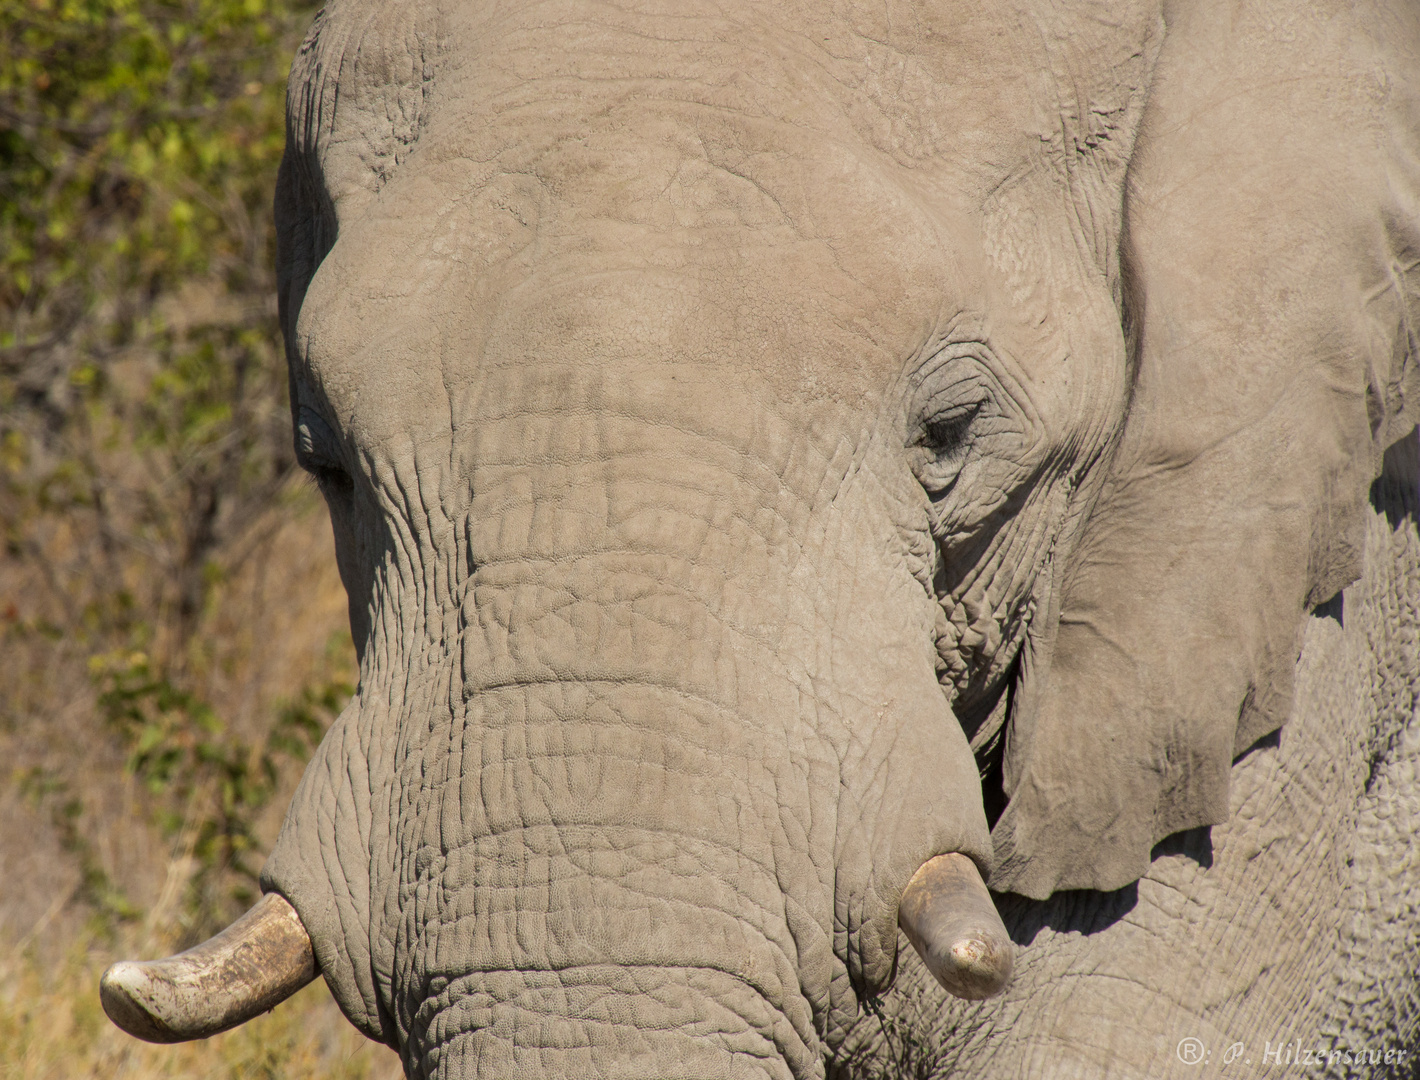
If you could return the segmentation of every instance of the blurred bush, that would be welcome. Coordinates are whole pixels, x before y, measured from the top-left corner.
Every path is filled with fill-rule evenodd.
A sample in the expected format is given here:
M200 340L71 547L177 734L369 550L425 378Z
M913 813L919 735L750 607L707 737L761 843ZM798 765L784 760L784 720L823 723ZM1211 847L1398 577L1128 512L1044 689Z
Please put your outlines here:
M274 295L271 195L284 137L284 73L314 9L297 0L0 0L0 727L0 814L24 826L1 836L0 936L30 948L85 931L111 941L181 944L203 936L253 899L256 875L300 766L352 689L353 661L323 510L295 469Z

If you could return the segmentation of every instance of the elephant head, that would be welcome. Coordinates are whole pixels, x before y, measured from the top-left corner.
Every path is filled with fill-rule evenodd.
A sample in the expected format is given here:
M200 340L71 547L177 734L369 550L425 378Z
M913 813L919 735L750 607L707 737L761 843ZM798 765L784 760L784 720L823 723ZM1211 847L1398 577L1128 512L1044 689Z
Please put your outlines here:
M1001 942L980 879L1029 896L1128 884L1165 834L1222 819L1233 755L1283 722L1301 616L1355 575L1347 531L1384 450L1417 422L1415 173L1402 170L1405 97L1396 88L1269 91L1272 67L1296 61L1197 5L977 2L836 5L331 2L302 46L290 78L288 146L277 195L282 307L298 453L328 500L361 668L360 688L307 769L263 878L267 907L172 977L202 981L274 926L280 955L209 1031L320 969L351 1022L398 1049L411 1076L816 1076L865 1000L892 982L900 922L948 981ZM1391 62L1350 23L1296 15L1326 62L1369 73ZM998 956L963 993L986 992L1004 973ZM129 997L157 994L128 969Z

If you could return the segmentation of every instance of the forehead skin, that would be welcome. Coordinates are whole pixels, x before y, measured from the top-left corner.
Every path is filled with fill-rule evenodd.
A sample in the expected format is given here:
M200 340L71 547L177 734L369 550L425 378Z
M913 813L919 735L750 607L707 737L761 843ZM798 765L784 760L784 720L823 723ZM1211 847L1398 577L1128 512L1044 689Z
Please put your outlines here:
M1108 27L1083 3L1061 13L1011 3L610 5L561 0L537 4L357 5L336 0L323 15L292 71L292 147L333 203L339 238L313 283L297 327L298 383L317 386L338 420L403 430L432 408L458 423L460 392L488 370L531 363L645 382L647 371L674 366L691 382L766 386L779 399L859 408L875 401L914 362L949 340L985 340L1037 412L1063 431L1088 413L1096 369L1113 367L1121 350L1110 292L1119 185L1142 87L1152 12L1114 6Z

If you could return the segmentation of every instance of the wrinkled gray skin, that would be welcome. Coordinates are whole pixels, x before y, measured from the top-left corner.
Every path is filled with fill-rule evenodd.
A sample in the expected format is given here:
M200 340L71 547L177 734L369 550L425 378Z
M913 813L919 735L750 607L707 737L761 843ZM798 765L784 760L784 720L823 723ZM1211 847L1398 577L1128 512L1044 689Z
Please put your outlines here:
M329 501L361 665L360 690L309 766L263 880L295 904L341 1008L418 1077L806 1077L956 1070L967 1076L1163 1075L1179 1039L1262 1041L1413 1034L1415 701L1420 678L1414 428L1420 416L1420 10L1407 0L1186 2L649 3L332 0L291 71L289 143L278 194L280 276L299 452ZM1022 947L1015 985L995 1003L948 1003L896 933L897 898L918 865L955 850L979 863Z

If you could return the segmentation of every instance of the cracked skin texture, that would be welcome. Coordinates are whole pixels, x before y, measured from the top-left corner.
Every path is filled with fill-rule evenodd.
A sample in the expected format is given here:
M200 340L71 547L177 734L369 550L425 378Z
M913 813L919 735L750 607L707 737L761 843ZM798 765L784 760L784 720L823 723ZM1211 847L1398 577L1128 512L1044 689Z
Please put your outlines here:
M1062 891L1149 886L1153 846L1173 832L1240 819L1268 748L1232 759L1293 715L1293 674L1310 610L1388 556L1366 540L1371 480L1417 418L1416 13L1405 6L1186 3L526 3L333 1L318 17L291 70L288 147L277 196L281 295L298 451L329 502L361 665L360 690L310 763L262 880L300 912L331 990L355 1025L399 1050L410 1077L814 1077L891 1060L855 1020L898 971L897 895L926 858L958 850L988 874L1018 932L1050 894L1080 897L1088 926L1121 926L1118 895ZM940 1062L965 1045L982 1068L1050 1075L1043 1050L1089 1002L1105 1032L1131 975L1149 954L1119 931L1067 999L1018 1000L1011 1036L988 1006L955 1013L929 992L930 1017L952 1019ZM1271 1009L1289 942L1276 930L1240 1009ZM1072 962L1065 935L1037 934L1024 951L1023 981ZM1295 876L1251 860L1228 889L1272 903ZM1208 935L1230 943L1236 911L1205 888L1192 908ZM1119 1062L1153 1061L1150 1041L1100 1036ZM1343 661L1325 651L1297 686L1342 679ZM1181 982L1179 1008L1203 1015L1202 976Z

